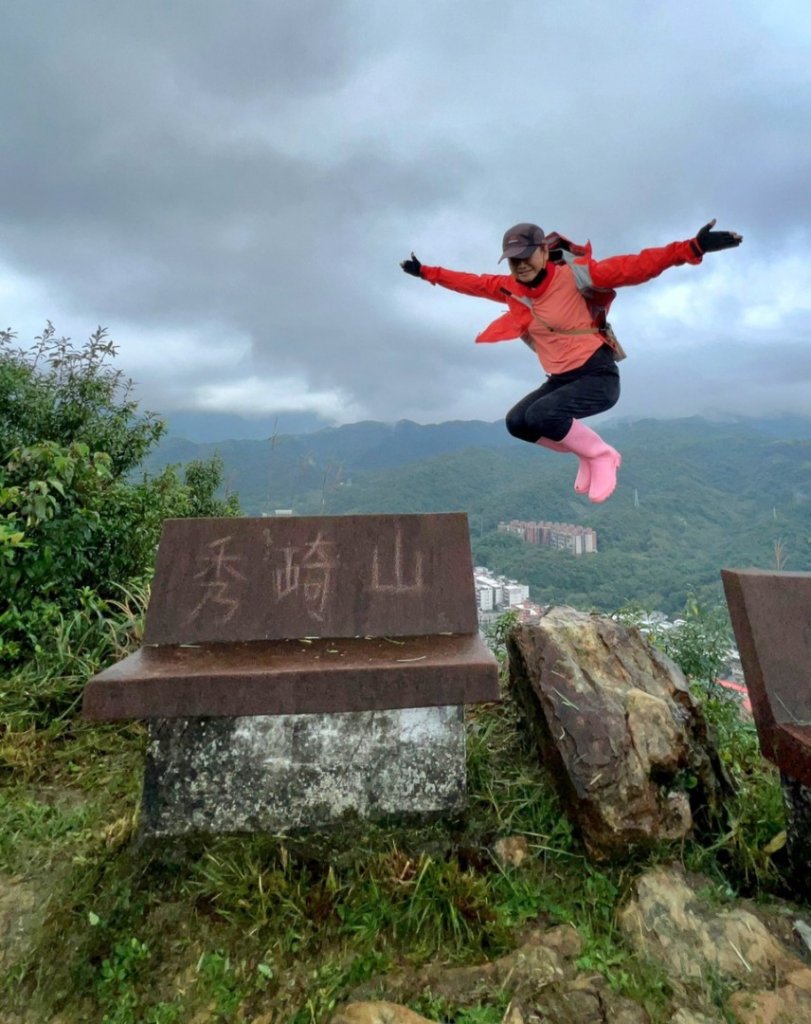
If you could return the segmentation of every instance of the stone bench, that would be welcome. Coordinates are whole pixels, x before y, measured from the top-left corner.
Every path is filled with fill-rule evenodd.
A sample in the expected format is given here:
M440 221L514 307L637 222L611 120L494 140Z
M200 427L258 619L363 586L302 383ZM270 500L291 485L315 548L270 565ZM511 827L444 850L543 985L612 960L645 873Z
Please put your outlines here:
M83 715L90 720L147 719L151 726L141 824L145 832L273 830L324 823L350 809L362 814L458 809L464 799L464 704L500 699L496 660L479 636L467 522L462 513L427 515L170 520L164 525L141 650L95 676L84 690ZM390 780L390 799L376 787L383 775ZM407 793L397 775L412 780Z
M792 870L797 878L811 878L811 573L750 570L722 570L721 575L762 752L780 770L788 815L788 847Z

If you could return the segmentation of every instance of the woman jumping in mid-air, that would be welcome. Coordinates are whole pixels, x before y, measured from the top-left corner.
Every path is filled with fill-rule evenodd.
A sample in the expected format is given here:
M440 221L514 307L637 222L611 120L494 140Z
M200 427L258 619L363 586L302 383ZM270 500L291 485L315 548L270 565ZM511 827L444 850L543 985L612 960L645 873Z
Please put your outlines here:
M581 420L614 407L621 393L616 362L624 356L605 318L618 287L641 284L673 266L700 263L705 253L738 246L743 239L738 233L712 230L716 222L712 219L693 239L603 260L593 260L590 245L578 246L557 233L546 234L536 225L522 222L504 234L502 258L508 258L511 275L474 275L421 264L414 253L400 264L406 273L452 290L504 303L509 309L476 338L477 343L520 338L534 350L548 378L544 384L519 401L506 415L506 428L514 437L558 451L574 453L580 459L574 490L602 503L614 492L621 455Z

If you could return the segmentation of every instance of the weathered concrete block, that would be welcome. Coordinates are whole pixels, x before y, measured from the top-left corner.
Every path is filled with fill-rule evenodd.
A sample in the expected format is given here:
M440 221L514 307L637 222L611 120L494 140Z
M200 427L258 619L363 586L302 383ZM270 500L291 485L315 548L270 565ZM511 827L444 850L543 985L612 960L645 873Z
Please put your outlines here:
M316 828L332 824L351 812L371 821L394 816L457 812L465 806L465 748L464 709L460 705L329 714L285 715L224 718L160 719L150 721L140 828L142 836L240 832L282 833L301 828Z

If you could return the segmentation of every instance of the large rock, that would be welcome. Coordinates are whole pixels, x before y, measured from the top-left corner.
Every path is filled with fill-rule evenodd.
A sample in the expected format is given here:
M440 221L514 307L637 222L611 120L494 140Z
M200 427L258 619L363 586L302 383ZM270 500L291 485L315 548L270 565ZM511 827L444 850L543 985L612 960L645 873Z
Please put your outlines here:
M574 960L582 950L582 940L573 927L562 925L552 928L531 930L517 949L498 959L468 966L449 966L445 964L430 964L422 968L401 970L366 981L350 993L351 1000L357 1002L383 999L398 1002L412 1001L428 992L458 1007L473 1006L491 992L501 990L514 997L533 1000L554 985L568 985L577 974Z
M514 626L507 639L511 685L537 740L541 754L592 857L599 860L625 857L630 851L685 837L696 823L696 815L712 818L720 807L722 794L727 787L719 760L709 740L705 721L680 669L662 653L647 643L639 631L605 617L587 614L568 607L554 607L536 623Z
M705 879L693 885L679 867L658 867L648 871L637 880L632 897L619 913L620 925L628 941L641 954L662 964L671 979L684 984L700 983L709 977L715 977L726 983L737 983L752 989L769 983L769 987L805 968L795 952L784 945L760 918L740 903L719 907L701 896L701 888L710 884Z
M743 902L721 907L701 895L712 887L708 878L688 878L680 866L650 869L637 880L634 892L619 914L620 925L630 946L644 959L660 963L674 996L666 1018L670 1024L722 1024L732 1011L738 1024L807 1024L811 1019L811 972L785 927L785 914L756 914ZM578 960L583 950L583 939L571 925L528 928L518 949L496 960L457 968L439 962L380 976L350 992L349 1003L336 1011L329 1024L417 1024L424 1019L403 1006L429 994L457 1009L492 1004L498 997L511 999L501 1024L540 1024L543 1020L560 1024L650 1024L650 1017L643 1006L614 992L599 972L579 970ZM723 1006L716 1001L720 990L735 991Z
M501 1024L543 1024L548 1021L557 1024L650 1024L650 1017L643 1007L613 992L601 976L581 974L568 986L551 986L532 1004L513 1003Z
M807 1024L811 1019L811 969L801 969L788 975L785 984L774 989L754 992L736 992L729 1001L729 1005L740 1024Z
M576 960L583 948L582 938L572 926L562 925L550 928L529 929L520 948L496 960L460 968L435 963L419 969L397 972L374 979L353 991L350 996L351 1002L333 1017L330 1024L408 1024L421 1018L395 1016L405 1002L410 1002L429 993L457 1008L470 1007L489 1002L498 994L512 999L502 1024L534 1024L541 1021L553 1021L557 1024L650 1024L650 1019L643 1007L613 992L601 974L578 971Z

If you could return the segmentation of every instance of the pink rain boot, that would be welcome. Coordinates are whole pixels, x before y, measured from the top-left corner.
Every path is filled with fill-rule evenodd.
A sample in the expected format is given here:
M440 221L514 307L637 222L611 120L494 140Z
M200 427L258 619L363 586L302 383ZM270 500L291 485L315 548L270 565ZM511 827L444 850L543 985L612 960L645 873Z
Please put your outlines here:
M621 455L595 432L574 418L571 428L560 444L583 459L588 460L590 468L589 499L595 503L603 502L612 494L616 486L616 475L621 463Z
M579 494L588 494L591 475L590 462L584 458L579 458L578 470L574 485L575 492ZM540 438L536 443L549 449L563 453L569 453L572 451L560 442L556 442L546 438Z

